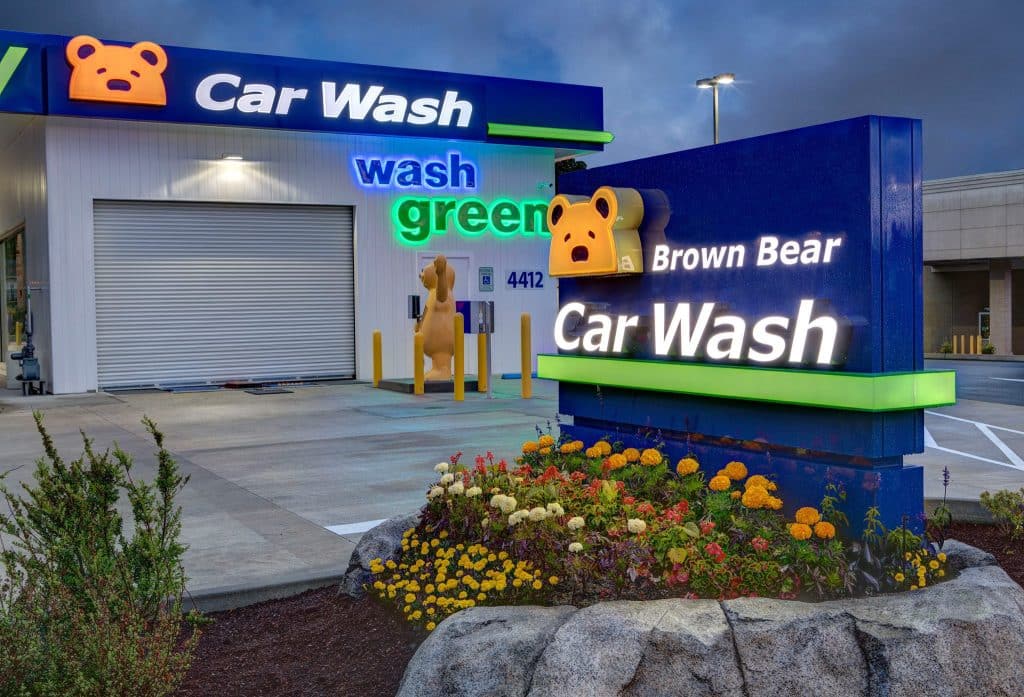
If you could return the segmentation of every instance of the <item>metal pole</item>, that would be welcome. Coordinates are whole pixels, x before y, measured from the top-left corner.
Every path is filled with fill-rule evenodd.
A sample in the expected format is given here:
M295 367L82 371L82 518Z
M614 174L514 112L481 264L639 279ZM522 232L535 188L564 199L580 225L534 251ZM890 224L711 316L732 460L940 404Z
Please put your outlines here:
M718 113L719 109L718 86L716 82L713 86L713 111L714 133L714 144L718 144L719 140L719 118Z

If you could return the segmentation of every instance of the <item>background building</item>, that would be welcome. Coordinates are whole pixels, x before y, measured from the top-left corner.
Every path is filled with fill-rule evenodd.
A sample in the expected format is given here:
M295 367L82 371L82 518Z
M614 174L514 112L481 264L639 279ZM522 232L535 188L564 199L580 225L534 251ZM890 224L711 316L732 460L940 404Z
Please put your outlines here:
M924 230L924 284L925 352L935 352L954 335L982 334L998 355L1024 353L1024 170L1018 170L929 181L923 183Z

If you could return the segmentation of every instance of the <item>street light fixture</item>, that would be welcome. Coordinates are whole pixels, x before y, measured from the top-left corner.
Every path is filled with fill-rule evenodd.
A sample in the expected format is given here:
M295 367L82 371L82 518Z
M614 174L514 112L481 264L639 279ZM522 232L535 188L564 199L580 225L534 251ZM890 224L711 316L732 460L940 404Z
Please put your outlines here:
M735 75L732 73L722 73L710 78L702 78L695 83L697 87L703 89L713 89L713 111L714 133L714 142L716 145L719 141L718 97L718 86L732 84L735 80Z

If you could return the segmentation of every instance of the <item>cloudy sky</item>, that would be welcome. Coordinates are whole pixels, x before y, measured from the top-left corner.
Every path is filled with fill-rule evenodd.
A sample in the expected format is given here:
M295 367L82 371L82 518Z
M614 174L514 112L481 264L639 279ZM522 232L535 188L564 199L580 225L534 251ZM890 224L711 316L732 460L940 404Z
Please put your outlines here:
M726 71L736 72L738 83L721 93L721 139L728 140L869 113L918 117L924 121L925 177L930 178L1024 168L1024 3L1019 0L876 0L799 2L792 0L733 1L635 0L515 0L502 2L427 0L1 0L0 28L60 34L90 33L106 39L150 40L166 44L598 85L604 87L606 128L616 134L615 143L589 161L598 164L708 144L711 138L711 96L693 86L695 79Z

